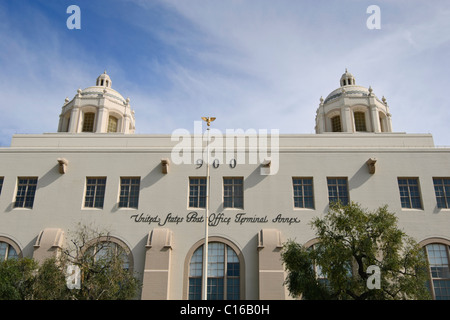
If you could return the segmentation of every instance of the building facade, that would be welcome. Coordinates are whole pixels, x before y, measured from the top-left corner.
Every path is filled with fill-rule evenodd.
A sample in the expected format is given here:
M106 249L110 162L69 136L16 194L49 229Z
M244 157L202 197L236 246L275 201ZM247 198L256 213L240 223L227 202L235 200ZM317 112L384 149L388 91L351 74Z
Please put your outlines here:
M450 149L435 147L431 134L412 134L393 132L390 111L385 98L378 99L372 89L356 85L354 76L346 71L340 79L340 86L319 103L316 118L316 134L286 134L240 131L224 134L201 127L193 132L183 130L164 135L135 135L135 117L129 101L111 87L111 78L105 73L97 78L96 85L77 92L71 101L67 98L62 108L57 133L13 135L10 147L0 148L0 258L31 257L41 260L53 255L65 246L69 231L78 225L99 226L110 231L114 243L126 251L128 265L143 282L139 299L200 299L202 292L202 266L207 196L207 171L210 177L208 244L208 299L291 299L283 284L285 272L279 255L283 244L288 238L309 246L315 243L315 235L309 224L311 219L328 211L330 201L356 202L371 210L386 204L398 217L400 227L425 248L430 264L430 289L435 299L450 298L449 253L450 235ZM207 146L206 132L215 136L214 142ZM206 152L210 153L210 165L206 163Z

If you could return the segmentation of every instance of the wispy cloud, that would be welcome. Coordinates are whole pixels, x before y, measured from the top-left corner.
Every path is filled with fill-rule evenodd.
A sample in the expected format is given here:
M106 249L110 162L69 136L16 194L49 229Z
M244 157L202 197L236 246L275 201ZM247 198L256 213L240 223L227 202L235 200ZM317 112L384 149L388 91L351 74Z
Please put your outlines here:
M0 59L3 70L0 79L3 102L0 106L3 115L0 121L0 145L8 144L12 132L40 133L56 130L60 108L65 97L74 95L77 88L93 85L96 77L105 67L112 77L113 87L125 96L129 96L136 115L137 133L169 133L180 127L190 129L201 116L217 116L216 126L222 130L229 128L280 129L282 133L313 133L314 117L320 96L325 96L337 87L340 76L346 67L355 75L358 84L373 87L376 95L387 97L393 116L395 130L411 132L433 132L437 144L450 144L445 125L450 119L443 96L449 83L447 72L450 66L447 58L450 47L450 6L444 1L429 3L421 1L380 1L382 23L381 30L367 30L366 25L368 1L304 1L282 0L275 2L266 0L190 1L168 0L153 1L131 0L125 2L110 1L103 11L106 1L80 2L82 13L82 33L69 33L63 28L55 28L55 17L38 6L22 13L41 29L31 32L6 13L0 14Z
M442 59L447 55L450 32L449 6L444 2L429 4L421 2L406 2L394 4L385 1L382 6L382 30L368 30L365 25L368 16L365 11L367 5L351 1L334 6L327 2L321 7L290 1L277 1L276 10L270 2L239 1L215 3L200 1L170 1L171 6L204 33L209 43L216 44L204 52L195 52L199 59L210 62L209 68L200 69L187 67L171 69L177 90L195 93L193 100L185 100L186 105L193 103L203 107L203 102L210 102L210 110L219 114L226 110L226 116L222 120L225 126L276 127L288 132L310 133L314 125L313 116L320 96L325 95L338 86L338 79L346 66L353 70L359 84L366 86L372 85L379 96L387 96L394 118L394 128L409 132L433 132L438 143L448 142L445 127L431 126L426 117L434 118L436 113L424 114L425 105L440 111L434 97L440 96L439 89L443 89L449 83L448 78L442 71ZM439 115L442 124L444 119L449 119L448 112ZM216 79L211 73L215 71L220 72ZM218 93L217 88L222 88L225 96Z

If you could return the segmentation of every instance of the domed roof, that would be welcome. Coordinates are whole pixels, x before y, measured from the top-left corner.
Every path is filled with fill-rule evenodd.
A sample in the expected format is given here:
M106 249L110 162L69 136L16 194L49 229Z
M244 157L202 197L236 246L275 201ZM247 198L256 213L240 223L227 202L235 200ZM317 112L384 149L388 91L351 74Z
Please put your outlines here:
M116 100L121 103L126 103L126 100L120 93L113 89L108 87L95 86L91 86L91 87L86 88L81 91L81 95L84 96L88 95L92 95L96 96L104 94L108 97L110 97Z
M345 68L345 73L343 73L340 79L340 87L331 92L325 99L323 103L326 103L340 97L344 93L353 97L366 97L370 95L373 95L371 87L367 88L362 86L356 85L355 79L353 75Z
M357 85L346 85L345 87L341 87L336 89L333 91L325 98L324 103L326 103L341 96L344 92L347 94L351 95L354 97L360 96L361 97L367 97L371 92L371 88L370 90L365 87Z

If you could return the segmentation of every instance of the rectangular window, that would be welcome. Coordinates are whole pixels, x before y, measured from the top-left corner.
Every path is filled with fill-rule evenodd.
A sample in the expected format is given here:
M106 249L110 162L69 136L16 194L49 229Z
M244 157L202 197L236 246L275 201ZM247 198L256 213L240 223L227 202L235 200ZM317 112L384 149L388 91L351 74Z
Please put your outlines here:
M86 182L85 207L88 208L103 208L105 192L106 184L106 177L86 177Z
M194 253L192 257L190 262L189 281L189 300L200 300L202 291L202 271L203 251L203 247L199 247Z
M107 132L112 133L117 132L118 123L118 119L112 116L110 116L108 120L108 127Z
M206 208L206 186L207 186L205 177L196 177L194 178L190 178L189 181L189 207L198 208Z
M436 199L438 208L449 208L450 198L450 178L433 178L434 187L435 191Z
M140 177L122 177L121 180L120 190L119 207L122 208L138 208L139 199L140 185Z
M402 208L416 208L420 209L422 208L419 184L418 178L398 178L398 183L399 187L401 204Z
M363 112L356 112L354 113L355 127L356 131L360 131L364 132L367 131L366 126L365 117L365 113Z
M84 116L83 123L82 132L93 132L94 130L94 125L95 113L89 112L85 113L84 112Z
M442 244L436 243L425 246L428 259L431 278L427 283L428 288L431 289L435 299L438 300L450 300L450 278L448 252L448 246Z
M227 300L240 300L240 265L238 257L234 251L234 250L227 246L227 257L226 255L227 261L227 276L226 280L227 284Z
M294 208L309 208L314 209L313 188L313 178L293 178Z
M329 201L330 202L339 202L344 205L347 205L349 202L348 183L348 179L346 178L327 178L328 187Z
M340 132L342 131L341 122L340 116L336 116L332 118L331 117L332 131L333 132Z
M196 277L198 278L189 278L189 300L201 300L201 296L202 288L201 283L202 285L202 278L200 277Z
M243 178L223 178L224 186L224 208L243 208Z
M18 181L16 198L15 202L14 207L19 208L32 208L34 201L38 177L18 177Z

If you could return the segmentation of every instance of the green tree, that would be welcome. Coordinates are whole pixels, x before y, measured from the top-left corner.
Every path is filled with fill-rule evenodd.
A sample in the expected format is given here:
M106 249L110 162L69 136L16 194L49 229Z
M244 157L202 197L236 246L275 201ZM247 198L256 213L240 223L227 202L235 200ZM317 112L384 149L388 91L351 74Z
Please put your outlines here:
M30 258L23 258L19 259L10 259L0 262L0 300L27 300L32 298L33 288L35 280L35 271L38 265L36 261Z
M387 206L379 208L373 212L364 211L357 202L344 205L337 203L330 203L330 209L322 219L317 217L310 222L315 231L319 241L314 247L307 248L291 240L284 244L282 252L282 260L288 273L285 283L291 295L295 297L301 296L305 299L353 299L357 300L372 299L429 299L430 295L426 285L428 278L427 270L428 266L424 252L413 239L398 228L396 215L387 211ZM368 283L373 279L373 274L367 270L369 266L376 266L380 272L380 283L379 288L369 288ZM323 278L319 279L316 272L318 266Z
M81 300L123 300L135 298L141 285L135 274L130 271L128 267L127 252L120 246L113 242L109 232L99 230L86 226L79 226L71 240L69 245L63 250L61 256L62 264L67 265L71 264L79 268L81 279L81 285L80 289L71 289L71 298Z
M39 263L31 258L10 259L0 262L0 300L126 300L135 298L141 285L135 274L130 271L127 264L127 254L124 249L112 242L109 233L103 232L84 226L80 226L71 239L66 247L55 257L47 259ZM78 267L81 283L79 288L69 288L67 284L67 269L69 265Z
M34 300L62 300L71 299L71 292L67 286L66 273L66 265L62 263L61 259L54 257L45 260L39 265L35 274L35 280L33 284L33 293L31 297Z

